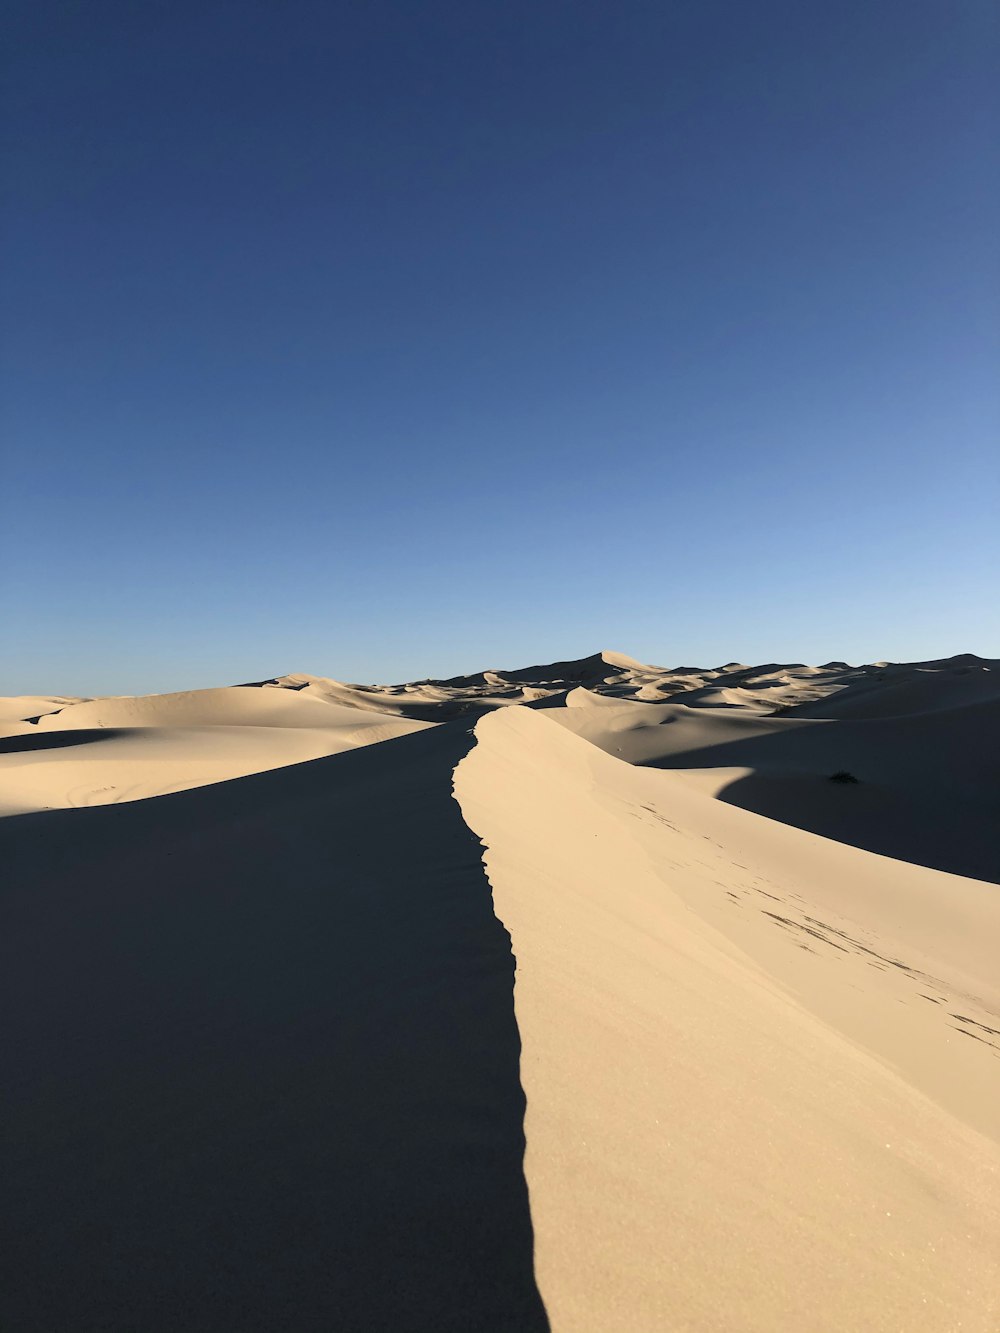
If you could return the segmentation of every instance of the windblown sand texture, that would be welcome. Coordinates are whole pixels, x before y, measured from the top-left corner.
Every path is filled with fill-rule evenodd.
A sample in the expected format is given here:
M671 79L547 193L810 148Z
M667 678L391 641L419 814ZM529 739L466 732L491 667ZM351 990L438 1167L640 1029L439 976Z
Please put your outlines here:
M0 842L3 876L5 1274L0 1297L3 1333L331 1331L806 1332L998 1333L1000 1322L1000 663L969 656L925 663L660 669L606 652L579 660L395 686L354 685L306 675L170 695L95 699L35 697L0 700Z

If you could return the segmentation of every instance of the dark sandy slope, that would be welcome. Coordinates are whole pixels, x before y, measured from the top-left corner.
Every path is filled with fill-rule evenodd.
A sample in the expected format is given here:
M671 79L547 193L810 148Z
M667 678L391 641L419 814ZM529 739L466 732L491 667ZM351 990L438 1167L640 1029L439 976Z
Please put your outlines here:
M147 802L22 816L0 821L0 858L6 868L3 919L5 1262L0 1325L6 1333L297 1330L541 1330L548 1327L532 1271L532 1235L523 1170L523 1108L509 936L495 917L477 842L452 797L452 770L473 742L465 724L457 723L350 753Z
M835 715L832 701L826 702L824 717L756 716L739 711L610 700L580 691L570 697L571 707L550 710L548 716L610 753L637 765L670 769L719 770L719 799L756 813L882 855L977 879L1000 882L1000 700L988 699L901 715L891 711L896 692L885 691L886 714L877 713L875 692L866 697L866 716L848 695L841 703L844 716ZM854 781L830 781L838 773L848 773Z

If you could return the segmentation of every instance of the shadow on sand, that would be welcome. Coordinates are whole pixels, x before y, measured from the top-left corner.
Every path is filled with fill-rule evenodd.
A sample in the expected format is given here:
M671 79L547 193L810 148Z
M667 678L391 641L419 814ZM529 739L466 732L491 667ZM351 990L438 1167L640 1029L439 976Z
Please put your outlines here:
M0 737L0 755L42 751L78 746L117 738L129 734L122 729L104 728L96 729L73 729L69 730L22 734L6 737Z
M882 855L981 880L1000 881L1000 841L997 836L998 773L992 757L1000 731L1000 708L992 701L910 717L822 722L706 746L646 761L649 767L672 768L746 767L755 771L729 783L718 794L723 801L775 820ZM858 782L846 784L829 780L841 770L857 776Z
M466 723L456 723L345 754L189 792L119 806L18 816L0 821L0 857L8 870L3 912L6 1101L3 1176L9 1234L0 1324L7 1333L124 1330L212 1333L405 1330L534 1332L549 1328L533 1276L531 1223L523 1167L523 1111L510 939L495 917L479 848L451 794L452 769L474 743Z

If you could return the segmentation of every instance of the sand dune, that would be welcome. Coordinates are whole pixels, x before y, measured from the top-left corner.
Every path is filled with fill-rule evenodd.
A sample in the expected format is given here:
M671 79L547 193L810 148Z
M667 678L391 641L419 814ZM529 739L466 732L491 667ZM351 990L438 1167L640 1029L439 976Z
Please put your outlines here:
M477 844L451 795L452 771L473 741L464 728L442 727L340 755L194 791L112 807L48 812L0 819L0 857L12 873L3 904L4 1068L12 1077L3 1115L7 1277L0 1298L3 1330L261 1330L545 1328L531 1265L531 1225L521 1165L523 1110L509 940L494 916Z
M69 705L82 701L76 698L31 695L0 698L0 734L12 734L28 730L30 726L38 722L43 715L60 711Z
M70 701L38 718L33 724L13 722L0 737L0 814L135 800L227 780L371 744L424 728L430 724L381 713L367 712L286 690L234 687L165 695Z
M558 700L577 686L607 697L653 702L680 701L691 707L722 707L766 713L803 710L801 715L832 716L874 716L952 706L1000 696L1000 664L968 654L940 661L911 664L883 663L854 667L839 661L822 666L730 663L718 668L649 666L621 653L604 651L580 658L523 668L487 670L442 679L387 686L350 684L315 676L293 675L275 678L268 686L295 690L341 702L435 720L512 703Z
M244 686L147 696L107 698L81 701L42 716L37 723L39 730L63 730L68 728L205 726L234 725L265 727L298 727L315 728L342 723L345 717L356 726L365 725L365 719L338 710L335 704L300 692L282 688Z
M958 707L980 702L1000 700L1000 674L995 663L964 657L944 662L882 669L857 681L850 690L798 706L797 715L813 717L874 718L915 715L923 712Z
M1000 772L995 757L1000 741L1000 700L929 709L919 714L815 719L794 714L765 716L733 709L691 709L682 704L654 705L614 700L581 689L568 694L566 708L551 711L552 718L604 750L636 764L691 771L701 790L710 790L726 802L880 854L978 878L1000 881ZM835 774L849 774L856 782L831 781Z
M228 726L79 729L0 739L0 814L131 801L214 783L336 753L420 729L420 723L403 726L388 718L387 725L267 728Z
M995 943L1000 936L1000 898L987 886L900 866L726 809L664 774L627 768L552 725L551 715L516 710L477 724L478 747L458 769L457 794L466 819L481 836L498 914L511 932L518 964L515 1007L523 1042L522 1079L527 1097L526 1158L540 1288L555 1328L926 1329L995 1327L998 1314L1000 1032Z
M287 1329L495 1331L953 1330L993 1333L1000 1324L1000 890L996 847L998 664L970 657L907 665L651 667L617 654L384 687L303 675L173 695L95 699L36 696L4 701L0 724L6 1097L3 1172L10 1224L0 1326L15 1333Z

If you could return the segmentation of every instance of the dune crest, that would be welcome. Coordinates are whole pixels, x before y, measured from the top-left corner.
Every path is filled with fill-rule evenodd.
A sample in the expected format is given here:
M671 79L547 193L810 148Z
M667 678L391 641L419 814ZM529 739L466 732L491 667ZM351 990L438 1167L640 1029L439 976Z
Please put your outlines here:
M87 699L33 697L0 701L0 813L139 799L316 758L456 719L476 719L498 708L521 705L549 710L553 719L629 763L686 771L690 783L726 802L866 850L961 875L1000 882L1000 848L994 811L1000 798L1000 774L988 757L1000 744L1000 663L972 655L908 664L729 664L715 669L651 667L621 653L606 651L554 663L393 685L363 685L298 672L238 686L151 696ZM840 772L858 780L838 787L829 780Z
M0 1323L11 1330L395 1329L424 1333L632 1333L641 1330L996 1332L1000 1286L1000 887L996 826L1000 664L971 656L913 664L656 667L607 651L551 664L378 687L298 673L212 689L114 699L30 695L0 706L0 848L7 1097L2 1170L14 1225Z
M479 721L476 748L457 768L456 794L468 823L480 836L498 915L510 931L517 964L515 1008L523 1042L522 1077L527 1098L525 1166L532 1206L539 1286L555 1329L710 1328L835 1330L876 1327L993 1329L997 1313L1000 1141L996 1093L1000 1033L984 1041L999 1004L992 950L975 942L999 937L1000 901L982 885L955 880L935 899L933 872L893 866L899 880L871 903L891 871L877 858L842 847L829 867L821 840L757 820L688 790L669 774L628 768L553 725L552 715L517 709ZM925 913L901 962L899 936L882 933L910 889ZM931 958L942 922L952 926L948 947ZM857 890L840 891L853 872Z
M377 711L367 711L289 688L231 687L160 695L79 700L51 700L51 709L33 717L12 718L0 730L0 814L133 801L188 789L303 762L418 731L432 724Z

